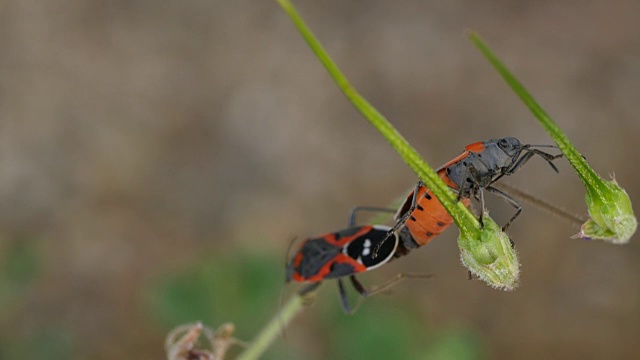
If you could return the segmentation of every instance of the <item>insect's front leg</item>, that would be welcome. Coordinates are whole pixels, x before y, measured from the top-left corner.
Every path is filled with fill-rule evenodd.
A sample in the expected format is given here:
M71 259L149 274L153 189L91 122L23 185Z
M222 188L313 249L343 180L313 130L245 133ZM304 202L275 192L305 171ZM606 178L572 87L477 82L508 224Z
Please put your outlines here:
M484 227L483 221L482 217L485 209L484 194L483 196L482 185L483 187L482 181L483 177L479 172L476 167L471 164L468 164L465 169L464 176L459 188L458 193L457 200L459 201L464 198L476 197L479 201L481 205L481 211L478 220L482 228Z

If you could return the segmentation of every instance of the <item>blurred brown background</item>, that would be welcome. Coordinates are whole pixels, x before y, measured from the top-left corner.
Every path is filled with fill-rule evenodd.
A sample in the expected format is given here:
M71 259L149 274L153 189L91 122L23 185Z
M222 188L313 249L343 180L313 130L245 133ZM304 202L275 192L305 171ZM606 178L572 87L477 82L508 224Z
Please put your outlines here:
M94 359L163 358L162 337L178 322L164 321L150 308L157 282L196 263L206 263L231 283L237 275L222 260L269 257L275 290L261 305L261 324L276 310L285 249L291 237L315 235L344 227L352 205L385 206L409 189L417 178L345 99L274 1L20 1L0 4L0 259L14 270L11 286L0 286L0 358L90 358ZM464 36L465 29L476 29L551 114L601 175L614 174L638 207L640 201L638 137L640 133L640 2L635 0L597 1L299 1L294 2L331 54L362 94L390 119L431 165L438 166L459 153L468 142L513 135L528 143L550 143L533 117ZM404 282L389 295L367 301L357 316L374 316L380 307L408 308L418 326L433 329L464 328L476 335L485 359L591 358L623 359L640 358L638 323L640 319L640 247L637 235L627 247L570 239L577 228L526 205L522 216L511 228L522 262L521 286L513 293L503 293L466 278L466 270L460 265L454 229L407 258L362 277L367 284L380 283L399 271L436 273L435 280ZM584 191L569 165L561 160L559 176L538 159L507 181L578 214L585 213ZM308 310L291 327L286 346L309 358L322 358L324 332L341 331L342 318L332 283L317 301L339 320L330 328L321 328L318 306ZM492 214L499 222L508 219L513 209L492 199ZM238 335L248 340L256 334L239 328ZM235 321L233 312L214 321ZM301 340L306 350L295 350Z

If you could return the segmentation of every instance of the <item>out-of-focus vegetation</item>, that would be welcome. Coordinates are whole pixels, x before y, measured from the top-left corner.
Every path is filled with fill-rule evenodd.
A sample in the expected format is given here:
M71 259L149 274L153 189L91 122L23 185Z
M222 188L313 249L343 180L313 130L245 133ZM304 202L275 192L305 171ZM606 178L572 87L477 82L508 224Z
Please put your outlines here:
M395 357L406 359L422 359L425 353L432 353L442 359L482 359L482 351L478 337L468 330L455 328L436 330L417 320L419 310L403 303L402 299L394 299L381 295L384 299L370 298L354 316L347 316L341 312L336 296L327 296L324 292L335 292L334 283L329 280L318 302L307 310L309 314L303 316L303 322L316 322L317 332L311 331L297 320L283 331L283 338L275 348L268 351L265 359L294 358L323 359L371 359ZM235 258L230 258L214 263L204 261L174 274L163 276L149 294L150 306L156 319L168 329L173 325L200 320L210 324L216 324L225 319L232 319L237 329L235 336L242 339L251 340L279 308L278 299L283 289L281 259L239 255ZM306 337L315 338L326 346L309 351ZM287 292L290 296L296 287L289 285ZM240 348L235 348L230 354L237 352Z
M18 236L11 239L3 239L0 249L0 300L0 324L5 324L0 331L0 359L69 359L72 353L72 338L67 330L50 325L42 327L30 324L22 318L21 314L32 305L25 301L34 289L35 284L42 276L41 272L42 262L41 248L38 241L28 236ZM15 326L5 326L13 323Z

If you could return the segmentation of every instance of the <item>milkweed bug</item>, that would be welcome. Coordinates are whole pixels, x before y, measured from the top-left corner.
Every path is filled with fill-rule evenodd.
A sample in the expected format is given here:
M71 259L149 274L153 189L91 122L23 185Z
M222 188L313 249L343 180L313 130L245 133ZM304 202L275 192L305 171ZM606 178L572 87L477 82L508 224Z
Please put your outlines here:
M339 294L342 307L345 313L352 313L357 308L350 308L343 278L348 277L355 290L364 298L386 290L405 278L430 277L430 275L401 273L383 285L370 289L365 288L355 276L355 274L375 269L398 257L405 255L408 251L402 244L407 241L400 241L400 235L393 233L388 241L383 246L379 243L386 238L392 227L381 225L371 225L355 226L355 216L358 211L396 212L391 209L364 207L357 207L352 210L348 228L305 240L297 251L287 264L286 271L286 281L307 282L312 283L299 291L300 295L313 291L326 279L337 279ZM374 258L373 253L374 248L378 248L378 256Z
M538 155L548 162L554 171L559 171L552 161L563 155L551 155L533 147L557 147L550 145L524 145L517 139L511 136L499 139L492 139L482 142L473 143L465 147L464 152L445 164L437 170L438 175L452 190L457 192L457 201L463 201L466 207L470 206L470 198L474 197L480 201L482 209L484 211L484 200L483 189L495 194L516 208L516 212L501 230L505 231L509 226L520 214L522 210L520 203L509 195L491 185L504 176L512 175L524 166L534 155ZM424 245L451 225L453 220L441 203L420 180L416 185L396 214L397 222L387 235L391 237L393 233L399 232L402 239L408 242L403 245L407 248L413 248ZM374 259L378 254L378 249L384 245L386 238L378 243L373 255ZM482 214L479 219L482 225Z

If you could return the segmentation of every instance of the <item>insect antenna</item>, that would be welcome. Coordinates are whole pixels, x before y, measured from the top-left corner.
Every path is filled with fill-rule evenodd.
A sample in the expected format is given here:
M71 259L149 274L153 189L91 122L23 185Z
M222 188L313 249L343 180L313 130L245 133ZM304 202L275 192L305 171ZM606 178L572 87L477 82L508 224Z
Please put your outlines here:
M286 290L286 288L289 283L291 279L290 273L292 269L290 269L289 265L289 261L291 257L291 251L293 246L296 242L297 238L296 236L292 236L291 240L290 240L286 250L284 267L285 271L285 281L281 289L280 294L278 305L278 313L280 313L284 305L284 297ZM285 325L281 320L280 325L281 333L284 339L286 339L286 329Z
M552 148L559 149L559 147L555 145L542 144L542 145L529 144L522 146L525 148L541 147Z

